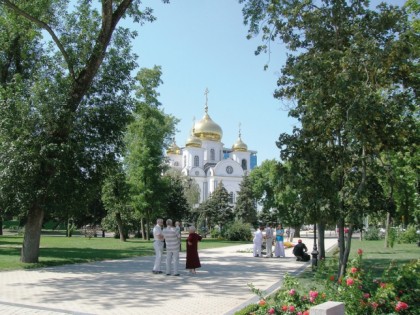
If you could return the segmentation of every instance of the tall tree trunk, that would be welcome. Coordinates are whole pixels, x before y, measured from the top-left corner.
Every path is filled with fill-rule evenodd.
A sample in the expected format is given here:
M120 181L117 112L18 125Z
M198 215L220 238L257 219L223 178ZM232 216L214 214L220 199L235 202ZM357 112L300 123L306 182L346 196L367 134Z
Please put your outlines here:
M37 203L29 209L27 217L27 221L25 225L25 228L23 244L21 252L21 262L28 263L37 263L39 259L40 242L42 225L44 216L44 211Z
M342 275L342 272L340 272L344 269L342 267L344 264L344 254L345 250L344 233L344 225L345 223L343 218L340 218L338 222L338 232L339 236L338 238L339 254L339 262L338 273L338 277L339 279Z
M3 218L0 214L0 235L3 235ZM1 208L0 210L1 212Z
M345 250L343 254L343 262L340 266L339 274L339 278L343 277L345 274L347 266L349 256L351 247L351 243L353 228L351 224L346 239L346 245Z
M390 213L388 210L386 218L385 236L385 246L383 247L388 248L389 246L389 237L390 221Z
M140 220L140 224L141 234L142 239L145 240L146 238L144 221L143 216Z
M318 227L318 243L319 259L325 259L325 223L323 222L319 222Z
M123 222L121 216L121 215L118 211L116 214L116 220L120 236L120 241L121 241L125 242L126 240L124 228Z

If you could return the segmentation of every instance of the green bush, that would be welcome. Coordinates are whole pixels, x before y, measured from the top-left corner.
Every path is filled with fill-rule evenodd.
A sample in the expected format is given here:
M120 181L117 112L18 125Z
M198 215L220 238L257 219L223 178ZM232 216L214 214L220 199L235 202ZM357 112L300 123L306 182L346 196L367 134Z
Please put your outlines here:
M416 233L416 227L413 225L409 225L407 229L399 235L398 239L398 243L406 244L415 243L418 241L419 237Z
M382 237L380 237L380 232L378 228L374 227L370 227L364 234L364 239L367 240L378 240Z
M245 224L241 222L235 222L228 227L227 227L226 231L224 235L227 240L234 241L248 241L252 240L251 225L247 223L248 224Z
M251 304L249 305L243 309L234 313L234 315L247 315L256 311L260 307L256 304Z
M210 236L211 234L211 238L213 238L217 239L221 238L221 233L219 229L217 228L213 228L211 231Z

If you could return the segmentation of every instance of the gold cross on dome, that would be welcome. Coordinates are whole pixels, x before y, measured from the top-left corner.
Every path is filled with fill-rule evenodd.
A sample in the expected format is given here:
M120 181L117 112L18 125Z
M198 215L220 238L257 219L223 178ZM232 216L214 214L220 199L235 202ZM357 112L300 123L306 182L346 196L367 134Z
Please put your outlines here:
M209 91L207 87L204 93L206 97L205 108L205 112L207 115L208 111L208 97Z

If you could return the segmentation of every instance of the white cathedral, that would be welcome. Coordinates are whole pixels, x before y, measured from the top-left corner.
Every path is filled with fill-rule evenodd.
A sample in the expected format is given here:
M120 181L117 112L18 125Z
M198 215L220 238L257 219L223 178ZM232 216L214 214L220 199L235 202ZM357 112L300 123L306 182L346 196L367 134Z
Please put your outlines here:
M212 193L221 182L229 193L231 204L236 203L237 195L239 191L243 176L247 175L257 164L257 152L249 150L246 144L242 141L240 127L238 139L230 148L224 148L222 141L223 132L220 126L211 119L208 113L208 98L207 100L208 89L206 93L205 113L202 119L194 123L191 133L185 144L185 147L180 148L174 140L167 152L167 156L170 167L180 170L185 175L195 180L200 189L200 198L199 203L205 201Z

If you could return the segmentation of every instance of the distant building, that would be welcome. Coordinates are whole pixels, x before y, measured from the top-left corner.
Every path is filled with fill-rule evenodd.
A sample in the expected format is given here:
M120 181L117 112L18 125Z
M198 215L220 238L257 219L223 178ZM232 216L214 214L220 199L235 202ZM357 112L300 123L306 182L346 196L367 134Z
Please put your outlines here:
M189 137L186 142L184 147L180 148L174 141L168 149L167 154L168 162L171 167L179 170L184 174L194 179L200 187L200 203L206 200L221 182L229 193L231 203L236 203L236 199L243 176L248 174L257 164L257 152L249 150L246 144L242 141L240 127L238 138L231 148L223 148L224 144L221 142L223 134L221 127L211 119L208 113L208 98L207 100L208 89L206 93L205 113L202 119L194 124Z

